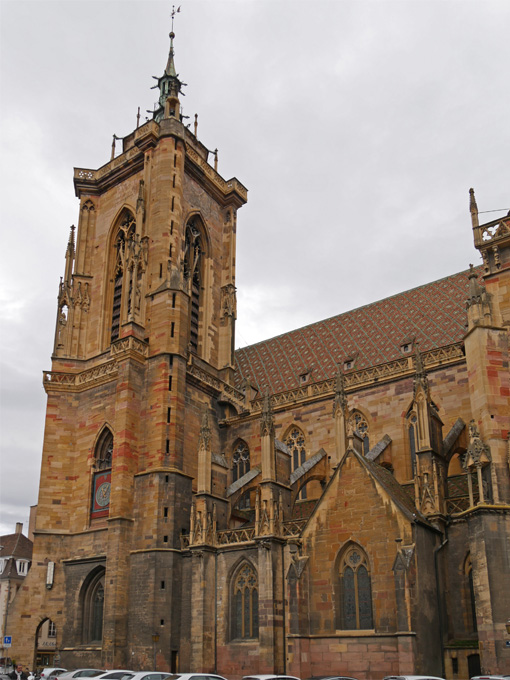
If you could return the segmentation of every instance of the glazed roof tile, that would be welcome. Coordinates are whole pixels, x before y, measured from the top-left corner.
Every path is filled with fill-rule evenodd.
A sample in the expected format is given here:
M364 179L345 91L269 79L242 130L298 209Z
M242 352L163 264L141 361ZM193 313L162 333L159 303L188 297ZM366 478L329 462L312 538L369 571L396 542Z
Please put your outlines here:
M311 381L315 382L335 377L338 363L353 357L355 361L354 371L402 358L401 344L415 337L422 352L460 342L466 333L466 301L468 297L469 269L459 273L289 332L236 351L237 385L241 386L243 379L248 379L260 389L268 386L272 394L292 389L300 385L300 375L312 369ZM474 269L481 276L482 266Z

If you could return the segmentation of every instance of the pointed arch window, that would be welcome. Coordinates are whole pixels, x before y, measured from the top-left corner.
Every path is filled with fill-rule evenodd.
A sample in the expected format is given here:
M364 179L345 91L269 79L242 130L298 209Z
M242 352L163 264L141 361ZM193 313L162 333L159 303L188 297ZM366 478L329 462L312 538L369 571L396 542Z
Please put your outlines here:
M418 423L416 414L413 411L408 418L408 422L407 426L408 432L410 454L411 470L411 476L415 477L416 471L416 455L418 436L418 430L417 432Z
M345 552L340 562L339 574L340 578L340 610L341 628L345 630L358 630L373 629L373 623L371 581L368 559L364 551L357 545L351 545Z
M473 578L473 574L471 556L469 553L466 558L464 567L466 600L466 606L469 632L477 633L477 628L476 605Z
M369 437L369 428L368 423L366 417L362 413L358 411L354 411L350 418L350 422L355 433L359 436L362 441L362 446L363 454L365 455L369 452L370 448Z
M105 594L105 570L101 567L84 586L82 597L82 640L84 644L95 643L101 643L103 635L104 600Z
M306 459L306 454L305 439L304 435L300 429L296 427L292 427L285 440L285 443L291 455L291 467L293 472L304 463ZM300 492L298 496L298 500L305 500L307 497L307 490L305 486Z
M106 426L98 439L95 449L95 459L94 463L95 471L93 477L91 507L91 518L95 519L109 516L111 481L111 475L113 448L113 434Z
M132 213L126 210L122 216L114 246L115 252L115 260L113 272L114 285L112 306L110 339L112 343L119 338L121 322L124 310L128 313L131 300L131 284L129 281L127 262L128 258L128 251L134 240L136 226L135 219Z
M237 572L233 580L232 597L232 639L258 639L259 629L258 600L258 580L256 570L250 565L245 562Z
M239 479L250 470L250 452L247 443L239 439L235 447L232 458L232 469L233 483Z
M199 314L202 302L202 298L203 256L205 251L203 235L200 226L200 222L198 217L194 217L187 223L185 231L184 262L184 277L187 283L190 300L190 321L189 325L190 333L190 349L194 352L198 352L199 336Z

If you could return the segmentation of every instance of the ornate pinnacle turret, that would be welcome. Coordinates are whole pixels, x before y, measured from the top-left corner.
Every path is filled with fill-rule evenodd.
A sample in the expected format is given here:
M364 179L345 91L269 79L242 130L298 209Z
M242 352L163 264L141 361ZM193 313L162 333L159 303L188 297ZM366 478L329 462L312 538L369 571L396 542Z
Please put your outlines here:
M423 362L423 358L421 353L419 349L418 343L416 343L415 358L415 373L413 389L414 396L415 398L418 386L422 386L428 397L429 394L429 387L427 374L424 367Z
M474 269L473 264L469 264L470 272L468 276L469 280L469 297L466 303L468 307L475 302L479 302L481 298L481 294L484 292L478 282L478 276Z
M209 416L208 411L209 410L205 409L203 414L199 438L199 448L204 448L202 449L208 450L210 445L211 434L211 430L209 424Z
M274 422L269 391L269 387L266 388L263 400L261 416L261 436L266 436L274 434Z
M65 256L66 263L65 267L64 284L68 286L71 286L72 272L75 254L75 244L74 235L75 227L73 224L70 229L70 233Z
M162 77L153 76L158 82L157 86L160 90L159 105L153 112L154 119L159 122L163 118L174 117L180 120L180 109L179 96L181 93L181 89L185 84L179 78L175 68L174 55L174 42L175 34L173 31L173 22L175 14L180 9L172 11L172 30L169 35L170 39L170 48L166 67Z
M347 397L345 391L345 378L341 367L339 363L336 378L335 391L335 395L333 407L333 416L338 412L338 410L345 411L347 404Z
M478 210L473 188L470 188L469 192L470 196L470 210L473 229L479 226L478 214Z

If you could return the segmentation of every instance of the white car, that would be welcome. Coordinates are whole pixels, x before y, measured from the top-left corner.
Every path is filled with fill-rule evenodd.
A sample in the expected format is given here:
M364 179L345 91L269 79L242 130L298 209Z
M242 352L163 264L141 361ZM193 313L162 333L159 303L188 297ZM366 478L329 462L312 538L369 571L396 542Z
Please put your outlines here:
M58 676L63 673L68 671L67 670L67 669L55 667L49 667L43 669L40 675L41 680L48 680L50 676Z
M120 680L123 678L126 680L130 680L135 674L135 672L131 670L114 669L110 671L102 672L102 675L95 676L94 680Z
M428 675L408 675L404 676L386 676L383 680L445 680L436 676Z
M177 677L177 676L166 672L148 671L143 671L132 674L129 680L165 680Z
M171 680L226 680L224 677L214 674L204 673L178 673L176 674L172 674L167 677Z
M255 675L244 676L242 680L301 680L295 676L285 675L260 674L259 674Z
M73 671L68 671L59 675L59 680L71 680L75 678L87 678L96 677L107 672L103 669L92 669L77 669Z

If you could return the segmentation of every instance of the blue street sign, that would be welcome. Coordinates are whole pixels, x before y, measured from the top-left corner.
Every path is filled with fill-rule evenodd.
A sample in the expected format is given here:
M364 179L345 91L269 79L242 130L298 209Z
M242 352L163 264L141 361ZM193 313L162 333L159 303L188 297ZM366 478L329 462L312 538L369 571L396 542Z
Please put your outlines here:
M4 648L11 647L12 643L12 636L4 636L3 639L3 646Z

